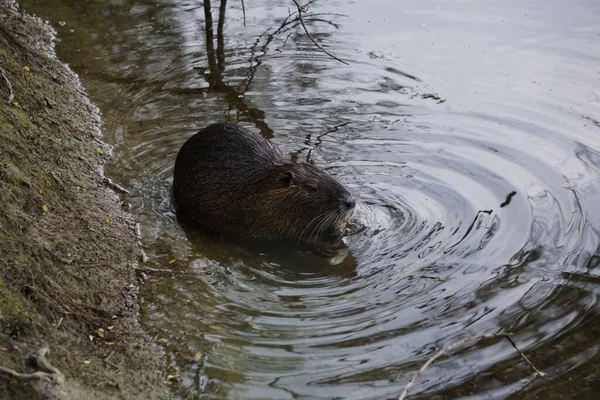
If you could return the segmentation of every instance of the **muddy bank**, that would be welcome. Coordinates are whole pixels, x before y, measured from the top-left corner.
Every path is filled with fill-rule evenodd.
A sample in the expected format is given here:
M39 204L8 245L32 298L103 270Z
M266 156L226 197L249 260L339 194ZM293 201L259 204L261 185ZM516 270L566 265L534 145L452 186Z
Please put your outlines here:
M133 266L138 252L132 222L123 211L118 196L103 182L102 167L110 151L100 140L100 116L97 108L89 102L77 77L55 58L51 41L53 31L38 19L16 12L0 1L0 327L0 366L23 372L31 371L25 361L29 354L47 344L50 348L49 361L65 375L66 381L62 387L26 383L0 373L0 398L29 399L35 394L53 398L164 398L163 359L161 349L140 330L137 320L137 296Z

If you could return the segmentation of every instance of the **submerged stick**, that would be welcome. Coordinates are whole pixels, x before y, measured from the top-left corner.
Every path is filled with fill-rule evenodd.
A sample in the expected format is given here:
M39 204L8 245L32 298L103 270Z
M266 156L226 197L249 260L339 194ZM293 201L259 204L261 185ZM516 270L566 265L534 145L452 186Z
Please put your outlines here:
M295 0L293 0L298 10L299 19L302 26L305 32L309 38L319 49L332 58L346 65L350 65L348 63L344 61L330 53L326 50L320 45L319 45L313 37L308 30L306 26L303 18L303 14L306 10Z
M546 375L545 373L537 369L534 365L528 358L525 354L520 351L520 350L516 345L510 336L510 335L506 334L505 336L507 340L508 340L518 353L526 362L535 372L537 374L541 377L545 377Z
M477 336L473 338L465 338L451 344L443 348L429 358L413 376L411 380L406 385L398 400L404 400L406 397L410 388L422 374L426 368L434 362L438 358L455 348L470 342L474 344L483 339L488 339L501 337L507 339L520 355L535 372L538 376L542 377L546 376L546 374L538 370L518 348L514 342L510 337L510 334L504 333L497 334L488 334Z

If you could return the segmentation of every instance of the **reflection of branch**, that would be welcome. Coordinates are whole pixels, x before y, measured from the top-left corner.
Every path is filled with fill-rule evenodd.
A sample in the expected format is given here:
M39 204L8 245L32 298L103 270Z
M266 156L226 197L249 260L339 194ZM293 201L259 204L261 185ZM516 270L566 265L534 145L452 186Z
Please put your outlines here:
M248 89L254 77L254 74L258 68L263 63L260 59L260 55L255 57L257 47L260 42L262 37L266 35L267 38L264 44L261 48L263 55L266 54L266 51L270 43L274 40L277 35L295 27L299 22L297 17L291 20L290 19L296 12L290 12L280 25L274 32L269 34L270 28L268 29L259 36L250 51L250 56L249 60L250 66L248 70L246 82L244 83L243 92L245 93Z
M486 334L474 337L466 338L453 343L443 348L428 359L414 375L405 387L398 400L404 400L406 397L410 388L422 374L426 368L438 358L455 348L470 342L474 344L483 339L502 338L506 338L516 350L519 354L535 372L539 377L544 377L545 373L539 371L517 347L513 340L510 338L510 334L506 333L500 333L496 334Z
M262 135L266 137L272 137L273 131L264 121L264 111L254 107L249 107L246 103L244 97L244 92L230 86L224 82L222 72L224 69L224 34L223 30L225 18L225 14L226 0L222 0L219 11L219 18L217 32L217 52L215 53L214 46L213 21L212 17L210 0L205 0L204 3L206 42L206 49L209 67L209 75L204 75L208 80L210 90L224 93L227 101L231 108L235 108L243 115L248 117L250 121L254 122L255 126L260 129Z
M204 6L205 22L206 48L208 61L209 65L209 69L211 73L209 77L209 84L211 87L216 86L218 79L220 82L220 73L215 73L218 72L215 57L214 43L213 24L211 9L211 5L210 0L205 0L203 6Z
M246 27L246 16L245 5L244 0L241 0L242 9L243 15L243 26Z
M308 148L308 153L306 157L306 161L310 163L310 154L314 148L315 150L321 145L322 141L321 139L326 136L330 133L336 132L342 127L352 123L352 121L349 121L339 124L316 136L315 144L311 146L311 133L307 134L306 139L304 143L308 146L312 147L306 147L302 148L295 152L291 153L292 159L297 159L302 152Z
M332 58L346 65L350 65L348 63L331 54L320 45L319 45L309 32L305 24L303 17L303 11L304 13L306 9L299 5L299 4L296 0L292 0L295 4L297 6L299 18L301 24L303 28L307 35L314 44L321 50ZM304 6L305 7L309 4Z
M224 35L226 0L221 0L220 4L217 31L217 48L215 53L214 43L213 20L211 10L211 0L206 0L203 2L205 17L206 51L208 62L208 74L203 74L209 84L209 88L188 89L173 88L165 89L179 94L207 92L222 92L231 109L237 109L239 114L255 124L260 130L262 135L268 138L273 136L273 130L264 122L265 112L255 107L250 107L246 102L244 96L253 80L258 67L262 64L261 57L265 55L268 47L277 35L290 31L299 25L303 25L306 31L305 21L310 21L327 23L333 27L338 28L333 22L325 20L320 16L333 14L318 13L306 15L308 8L315 0L311 0L301 8L297 2L298 11L290 12L277 29L271 32L271 27L258 37L250 50L249 67L244 80L239 87L232 87L223 80L223 72L225 68ZM311 40L322 50L330 56L346 64L345 62L334 57L317 44L311 36ZM245 20L245 4L242 0L242 6ZM265 36L266 38L261 47L260 44ZM238 121L242 120L238 116ZM260 50L261 54L257 54Z
M225 70L224 63L224 35L223 31L224 27L225 15L227 0L221 0L219 10L219 17L217 31L217 58L219 70L221 73Z
M291 11L283 20L277 29L270 33L272 28L269 28L259 36L251 48L249 60L250 66L247 74L247 78L242 89L244 93L247 91L253 79L256 69L262 64L261 57L265 55L268 47L278 35L291 31L299 25L301 25L301 21L297 11ZM315 13L310 15L304 14L304 22L319 22L326 23L339 30L339 26L331 21L322 18L316 18L323 16L338 16L347 17L343 14L327 13ZM262 55L255 55L262 38L266 36L265 43L260 47ZM283 44L279 49L280 50L284 48L289 38L294 32L290 32L285 38ZM312 0L303 6L304 13L308 10L309 6L317 0Z

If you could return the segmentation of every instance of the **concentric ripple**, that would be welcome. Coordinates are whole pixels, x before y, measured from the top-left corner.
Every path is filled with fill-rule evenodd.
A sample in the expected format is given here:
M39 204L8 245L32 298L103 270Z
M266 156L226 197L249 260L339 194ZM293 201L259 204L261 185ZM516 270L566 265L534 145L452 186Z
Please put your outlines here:
M107 135L117 148L109 173L132 191L125 201L142 228L143 240L152 266L175 269L174 277L150 276L143 289L143 324L169 352L174 393L181 398L314 399L396 399L414 372L437 350L459 339L490 333L513 332L515 342L550 379L540 382L507 341L489 340L458 349L429 367L409 392L427 398L555 398L593 391L599 347L597 343L600 283L600 97L597 2L446 2L397 1L314 2L306 22L313 36L323 47L351 65L343 65L317 49L299 26L270 37L287 20L289 2L246 2L246 28L240 2L227 3L222 75L227 88L211 89L208 81L203 8L193 2L164 0L89 5L98 9L66 23L93 31L83 46L74 36L64 36L61 51L84 65L86 84L104 114ZM359 201L342 252L330 260L300 248L252 247L207 238L176 217L171 198L171 171L178 148L192 133L211 122L228 119L265 133L282 149L301 158L308 154L352 191ZM213 18L217 35L218 5L213 3ZM62 7L77 9L77 2L60 2Z

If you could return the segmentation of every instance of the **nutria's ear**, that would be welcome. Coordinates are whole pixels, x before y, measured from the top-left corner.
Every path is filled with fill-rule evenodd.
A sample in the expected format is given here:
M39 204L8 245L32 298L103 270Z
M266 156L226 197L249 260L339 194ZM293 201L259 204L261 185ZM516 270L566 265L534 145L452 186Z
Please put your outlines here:
M290 171L286 171L282 173L280 177L280 181L284 186L289 187L293 186L295 184L294 179L293 173Z

